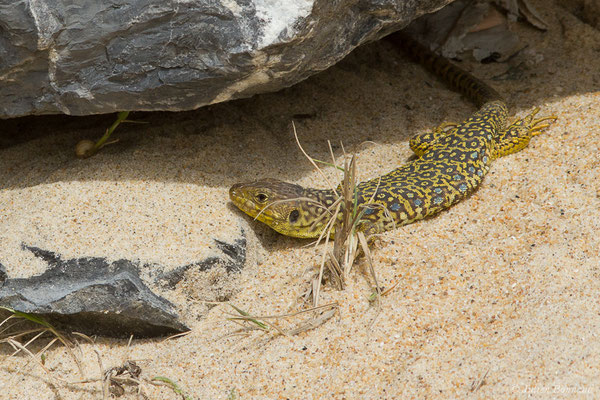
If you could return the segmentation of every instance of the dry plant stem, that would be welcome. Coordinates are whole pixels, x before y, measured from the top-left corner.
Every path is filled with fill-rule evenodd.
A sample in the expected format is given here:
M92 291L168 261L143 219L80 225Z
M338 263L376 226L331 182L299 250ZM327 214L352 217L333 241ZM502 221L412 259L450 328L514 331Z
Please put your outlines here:
M368 244L363 232L358 232L358 238L368 263L371 274L374 280L377 292L379 297L381 296L381 288L378 282L376 274L373 267L373 264L369 248L368 249Z
M23 368L27 367L32 360L38 362L43 365L43 363L38 361L38 359L41 359L41 354L42 354L48 350L48 349L59 339L55 338L41 350L36 354L34 356L32 353L28 352L28 356L29 354L31 356L29 360L23 367ZM13 355L22 350L20 349L14 352ZM24 350L25 348L26 350L27 344L26 343L26 345L22 345ZM46 332L41 332L44 333Z
M322 176L329 186L330 190L331 188L337 195L337 192L335 188L329 181L325 175L322 171L316 164L313 160L305 151L301 145L297 135L297 133L294 122L292 120L292 125L296 142L301 151L304 155L311 163L317 170Z
M73 332L73 335L79 336L80 337L87 341L89 344L93 346L93 349L96 355L99 368L100 377L102 377L98 380L101 381L103 376L104 370L102 359L94 341L88 336L82 333L77 332ZM102 385L103 399L108 395L105 391L105 389L104 384Z
M45 329L32 329L26 331L20 332L13 334L8 335L7 337L0 340L0 342L6 341L7 338L17 339L23 336L26 336L30 334L41 332L47 332L47 330Z
M62 382L64 384L68 384L69 382L61 378L54 376L51 371L46 368L38 359L34 354L17 341L13 340L9 338L7 341L9 344L15 348L19 348L28 355L29 355L31 359L35 361L48 375L51 379Z
M289 332L290 337L298 334L315 328L321 325L335 315L337 311L337 306L336 308L325 312L318 318L312 320L308 320L307 323Z
M17 319L10 325L8 325L5 327L0 331L0 335L1 335L13 328L17 325L22 323L23 321L23 319ZM0 323L0 327L1 327L10 320L13 319L15 319L15 316L14 315L10 315Z
M52 340L45 346L36 354L36 357L41 357L41 355L45 353L45 352L59 339L55 338Z
M335 224L340 208L341 202L337 201L328 208L324 207L324 211L315 223L319 221L327 215L333 207L337 207L335 212L326 225L316 242L315 247L319 244L325 235L325 248L326 250L331 236L331 231ZM300 143L294 123L292 120L292 125L296 142L299 148L303 154L315 168L327 183L331 190L339 197L339 195L336 189L327 178L323 171L318 167L313 158L308 155ZM313 282L313 306L318 307L320 290L327 253L325 249L322 256L319 272L316 282ZM333 165L335 166L336 162L330 142L328 140L329 150L332 157Z
M321 221L325 216L328 211L331 216L325 225L324 229L322 231L317 240L306 246L312 245L316 248L321 242L326 235L331 237L331 232L335 222L337 220L337 216L339 212L341 201L341 197L338 197L334 203L316 219L313 225ZM336 209L332 214L331 211L334 207Z
M318 306L321 283L323 275L325 263L326 263L326 256L327 252L326 250L328 246L330 235L325 235L325 249L322 254L320 267L318 276L316 284L313 286L317 286L313 292L313 306L316 307ZM339 204L334 215L336 218L339 211Z
M382 294L381 292L381 288L377 280L377 277L374 269L370 252L367 241L365 237L363 232L358 232L358 238L368 263L370 272L372 276L375 283L376 291L376 296L377 312L374 318L369 325L371 328L374 324L381 311L381 298Z
M399 282L400 281L396 282L392 285L392 286L381 293L381 296L386 296L388 294L398 286Z
M102 380L102 396L103 400L107 400L109 399L110 385L110 379L104 378Z
M321 283L326 262L326 258L328 246L329 241L331 237L331 232L335 225L341 206L341 198L338 198L334 204L336 205L336 209L332 217L328 220L326 225L321 234L316 242L315 247L319 244L323 237L325 236L325 241L324 250L322 254L318 277L316 279L313 283L313 306L316 307L318 306Z
M25 348L35 341L38 338L46 332L46 330L44 330L40 332L27 342L28 343L23 344L24 349ZM14 356L20 352L22 350L18 349L20 350L16 350L11 356ZM54 342L53 340L52 343Z
M192 331L190 329L189 331L178 333L170 336L162 340L162 343L181 337L189 335Z
M481 378L481 379L473 381L473 382L470 388L470 392L476 392L484 383L487 376L489 372L489 367L488 369Z
M356 163L353 156L348 164L346 160L344 168L344 175L342 183L342 202L344 206L341 221L335 221L336 227L336 231L333 250L330 254L328 266L330 272L336 281L339 290L345 289L345 282L349 271L348 258L343 255L348 253L348 249L352 249L352 243L353 219L355 211L355 201L356 173Z
M344 282L342 278L343 269L339 262L334 255L333 251L330 249L328 249L329 262L331 263L330 268L330 272L332 276L332 279L339 290L344 290Z
M114 368L104 371L101 355L97 349L93 340L84 334L73 331L73 335L82 338L92 345L97 358L100 374L99 378L84 379L77 381L70 381L62 378L45 366L41 356L58 341L62 343L77 365L83 377L83 372L80 362L73 351L75 347L82 352L77 340L69 340L43 319L34 315L10 310L14 314L0 322L0 327L4 326L3 333L23 320L27 320L42 325L44 329L33 329L9 335L0 341L8 344L15 349L13 356L21 352L27 354L29 360L22 368L26 367L32 360L43 369L51 381L67 386L71 385L93 383L100 382L102 389L102 399L111 399L111 389L124 390L123 384L132 384L137 386L137 394L143 398L148 398L144 383L151 382L146 379L138 379L141 370L134 362L126 361L122 367ZM35 354L27 348L45 333L50 333L54 336L51 341ZM36 334L24 344L14 339L31 334ZM7 326L7 320L18 318L18 322ZM129 347L134 336L130 336L128 347ZM14 374L16 379L22 375ZM122 392L117 391L117 395Z
M325 234L331 235L331 228L336 220L337 215L334 216L331 211L335 208L339 209L338 205L341 203L342 199L341 197L338 197L334 203L330 206L315 220L311 226L314 226L324 218L326 217L327 213L332 217L330 219L321 233L315 244L319 244Z

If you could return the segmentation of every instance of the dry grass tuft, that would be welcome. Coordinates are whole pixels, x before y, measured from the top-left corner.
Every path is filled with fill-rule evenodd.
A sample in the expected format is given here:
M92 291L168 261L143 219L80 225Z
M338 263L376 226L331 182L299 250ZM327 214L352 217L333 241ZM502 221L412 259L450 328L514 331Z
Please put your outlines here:
M74 332L70 338L39 316L22 312L5 307L0 307L0 309L7 311L9 316L0 322L0 345L7 344L15 350L10 356L15 357L21 353L27 355L31 359L14 374L14 381L19 380L25 372L23 371L32 361L42 369L54 385L58 388L69 388L75 386L91 384L96 384L103 400L118 397L125 395L128 387L132 388L140 398L148 399L148 385L159 386L166 385L177 394L187 400L191 399L180 387L168 378L158 376L150 379L143 376L143 370L136 362L128 359L124 360L121 365L104 369L102 356L94 340L85 334ZM71 359L78 369L81 379L77 380L70 380L65 377L59 376L57 372L46 367L48 350L56 343L62 344L67 351ZM82 339L89 344L96 356L98 371L97 376L87 376L81 362L85 355L77 339ZM34 353L31 348L37 340L49 340L40 350ZM130 337L127 349L134 338ZM9 386L18 384L12 381Z
M372 197L367 204L358 205L356 159L353 155L349 161L345 161L343 169L343 178L339 188L339 196L336 209L330 216L327 224L327 228L322 235L325 239L325 244L321 259L321 264L318 276L313 284L313 304L317 306L324 269L326 267L333 286L340 290L344 290L350 272L357 263L361 254L365 256L370 274L373 281L377 295L376 300L378 305L381 292L381 288L378 283L372 260L369 241L362 229L362 220L366 207L378 207L379 205L373 203ZM329 246L328 239L333 236L333 248Z

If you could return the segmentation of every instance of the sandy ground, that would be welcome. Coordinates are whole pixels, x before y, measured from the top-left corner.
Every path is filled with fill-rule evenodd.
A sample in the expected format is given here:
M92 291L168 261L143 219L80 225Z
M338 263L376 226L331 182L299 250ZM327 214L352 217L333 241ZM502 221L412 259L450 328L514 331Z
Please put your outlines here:
M380 312L366 301L372 287L362 266L356 269L343 293L325 286L322 302L337 301L340 315L314 330L291 337L256 332L245 336L227 336L238 328L224 317L230 308L222 303L203 316L187 315L193 332L176 340L122 340L98 338L95 346L81 345L85 377L99 377L95 348L106 369L136 359L145 377L166 376L177 382L194 399L427 398L600 398L600 265L598 233L600 229L600 33L558 7L550 6L542 13L551 28L546 34L516 23L513 28L528 45L515 78L490 80L508 70L508 64L463 64L507 96L515 115L523 115L536 106L560 119L524 151L496 161L481 188L472 197L435 218L388 232L374 251L375 268L384 287L398 286L384 298ZM328 159L327 140L333 141L336 155L341 156L340 140L347 150L357 152L361 179L380 175L409 158L408 137L446 121L459 121L475 110L472 105L384 43L372 43L357 50L338 65L294 87L283 91L185 113L133 114L151 126L125 126L116 133L123 140L88 161L74 160L71 149L78 139L96 136L114 117L65 118L49 117L2 122L3 141L12 145L0 151L0 164L5 182L0 197L1 244L5 247L25 238L69 256L100 254L175 265L202 253L203 244L194 242L198 221L228 228L241 224L257 236L262 256L250 263L236 281L240 291L230 302L257 315L279 314L300 308L298 295L306 290L309 276L320 258L305 242L281 236L246 218L228 204L227 189L232 183L265 175L304 184L326 186L296 148L289 124L293 118L305 149L316 158ZM58 379L82 380L63 347L55 347L46 353L46 372L23 356L9 357L10 349L0 346L0 399L101 399L99 383L65 385ZM29 273L36 271L36 262L0 249L0 258L8 267L18 265ZM146 385L151 398L180 398L170 390ZM330 178L336 181L334 169L326 169ZM130 390L123 398L137 398Z

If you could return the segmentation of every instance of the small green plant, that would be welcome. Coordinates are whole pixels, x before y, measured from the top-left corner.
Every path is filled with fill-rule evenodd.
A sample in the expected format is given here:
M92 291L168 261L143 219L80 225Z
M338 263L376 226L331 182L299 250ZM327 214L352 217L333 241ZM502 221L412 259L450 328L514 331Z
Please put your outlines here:
M157 376L151 379L151 381L156 382L160 382L164 383L172 389L174 393L178 394L178 395L182 396L183 399L188 400L193 400L192 397L188 396L179 386L177 383L167 377Z
M80 140L75 147L75 152L77 157L82 159L90 157L97 153L100 149L109 144L115 143L119 140L108 141L115 129L122 123L145 123L147 122L128 120L127 118L130 112L128 111L123 111L118 113L117 114L117 118L113 124L106 130L104 134L97 142L88 139Z

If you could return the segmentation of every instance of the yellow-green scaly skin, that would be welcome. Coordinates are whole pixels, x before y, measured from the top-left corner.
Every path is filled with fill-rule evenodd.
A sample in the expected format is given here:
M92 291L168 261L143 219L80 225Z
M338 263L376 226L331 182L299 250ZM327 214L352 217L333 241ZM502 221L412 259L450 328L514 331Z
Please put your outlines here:
M496 158L519 151L528 145L530 138L549 125L540 123L555 117L534 119L536 111L506 127L508 112L506 104L494 90L470 74L431 52L400 32L389 37L392 41L445 81L452 87L471 98L480 108L477 112L460 124L445 124L427 133L414 137L409 143L417 158L383 176L361 183L357 187L358 205L365 210L359 228L368 234L378 233L431 216L455 204L466 197L477 188L489 170L491 162ZM235 184L230 190L230 197L236 206L249 215L265 223L284 235L305 238L315 238L322 234L327 218L322 218L323 213L330 214L331 210L327 211L335 201L337 197L334 191L307 188L273 179L265 179L259 181Z

